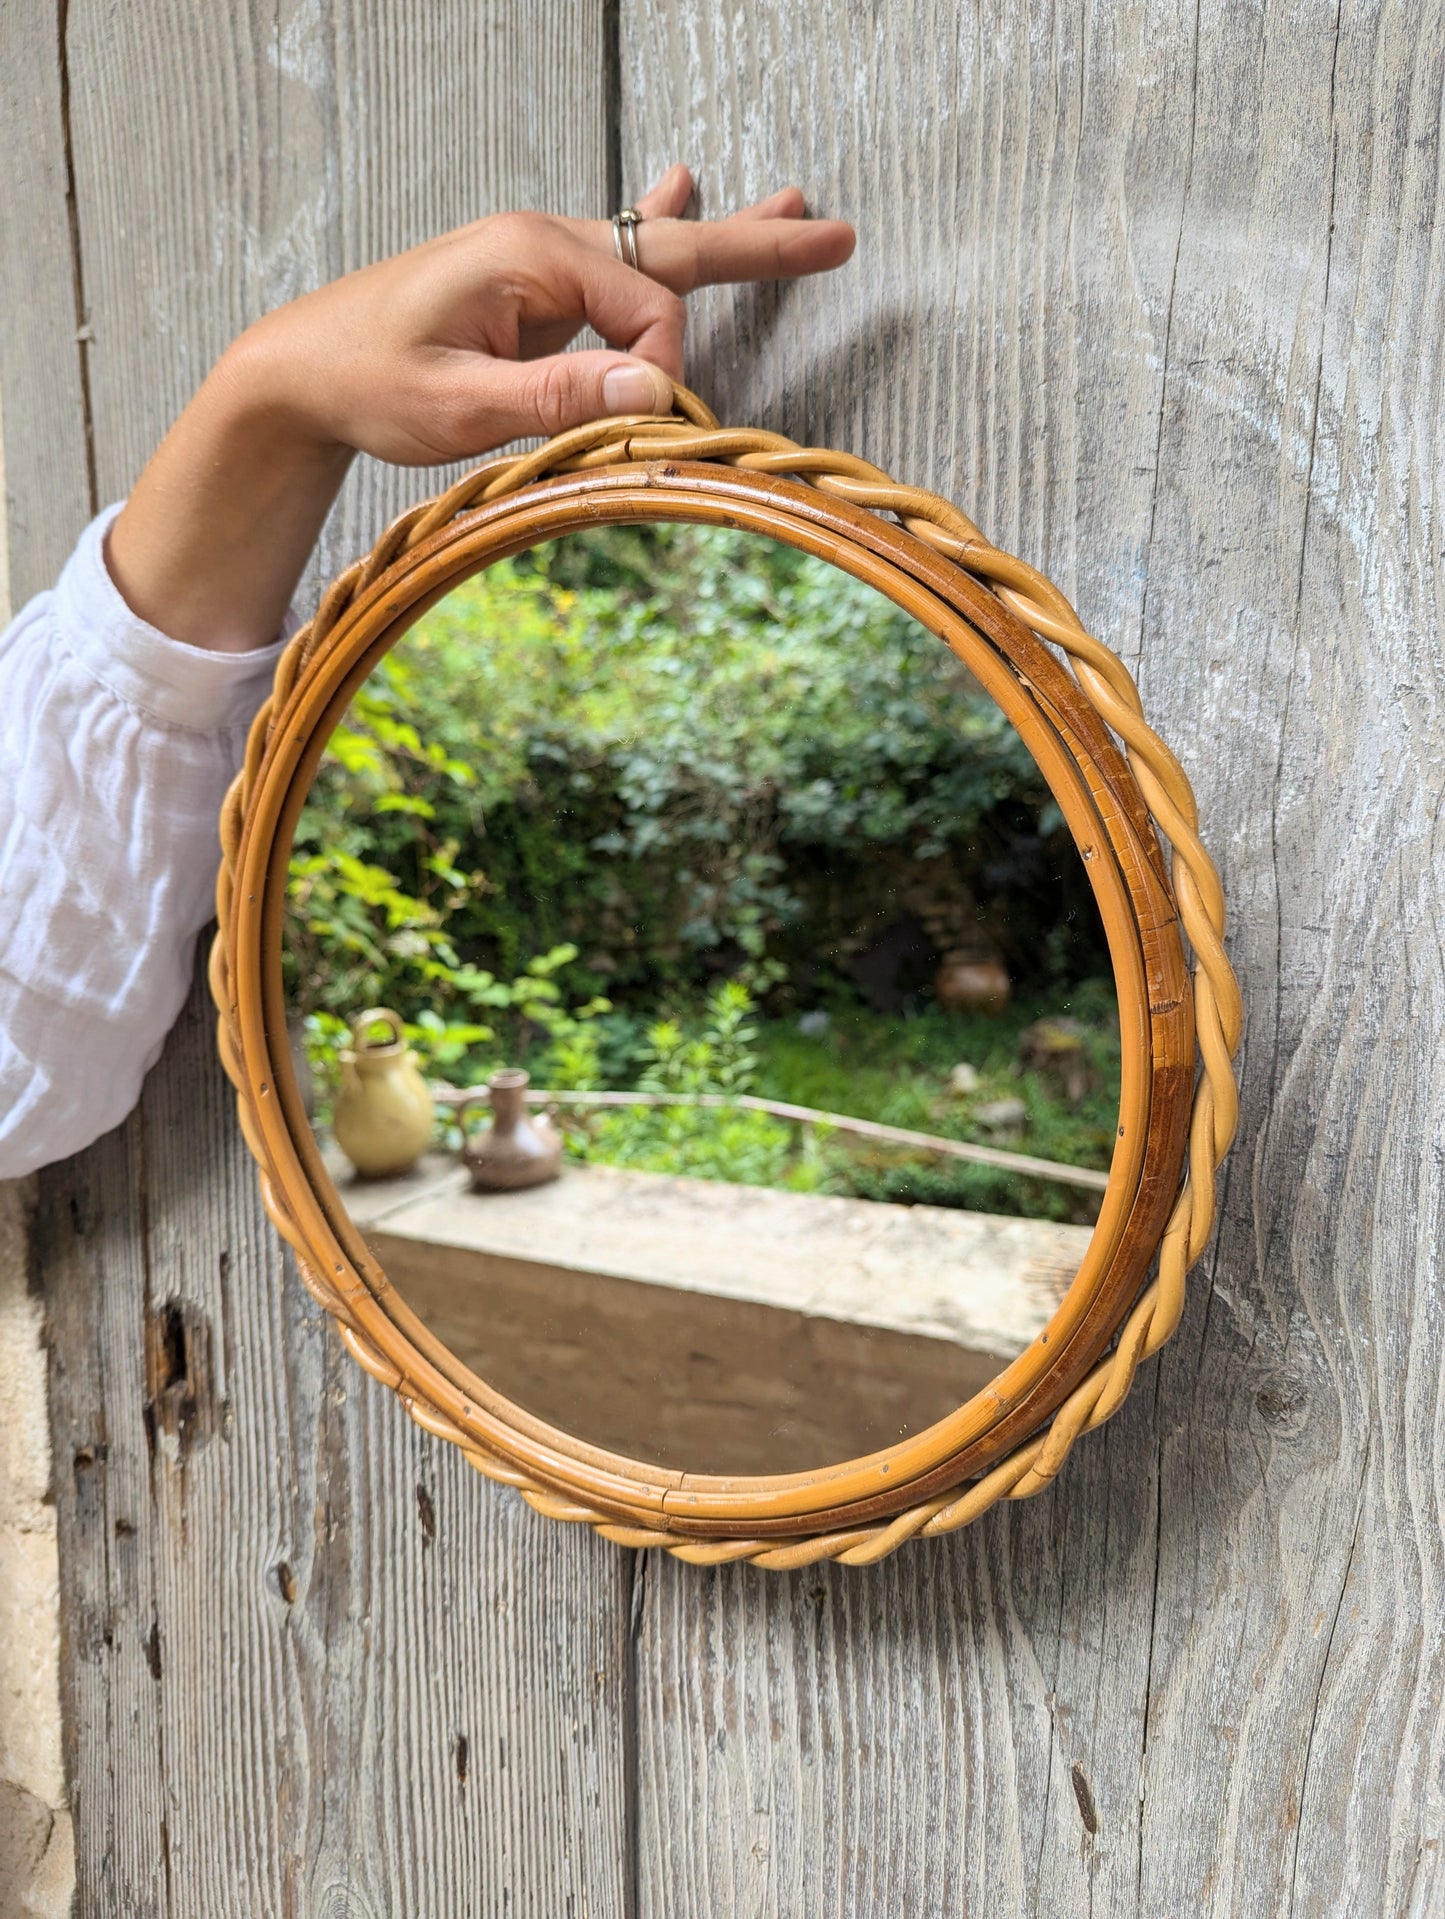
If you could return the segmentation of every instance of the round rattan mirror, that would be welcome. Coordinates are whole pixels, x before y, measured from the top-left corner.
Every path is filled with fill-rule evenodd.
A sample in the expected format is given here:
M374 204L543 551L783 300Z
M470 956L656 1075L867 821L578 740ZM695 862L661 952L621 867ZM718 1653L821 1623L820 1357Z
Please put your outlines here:
M957 509L844 454L802 449L770 433L722 430L694 397L680 393L673 419L599 421L526 456L497 459L394 524L368 558L342 574L286 653L223 816L218 935L211 969L223 1052L270 1213L357 1360L400 1395L414 1418L549 1515L586 1522L628 1546L659 1545L699 1563L743 1558L782 1568L829 1556L864 1564L912 1537L955 1529L1002 1497L1027 1497L1053 1478L1076 1437L1117 1410L1139 1362L1169 1338L1182 1309L1185 1276L1212 1230L1214 1175L1234 1130L1238 995L1221 943L1224 907L1184 773L1145 721L1127 669L1084 630L1061 595L1029 567L995 550ZM781 1445L777 1471L755 1447L737 1457L758 1470L710 1470L708 1458L615 1440L634 1429L567 1420L568 1396L518 1390L504 1365L480 1371L417 1286L385 1269L366 1217L343 1193L335 1159L316 1138L288 1043L283 961L293 841L322 755L379 662L463 582L581 531L627 526L720 527L778 545L852 577L943 643L1018 734L1079 854L1117 994L1117 1129L1094 1220L1069 1281L1020 1351L1001 1345L998 1365L896 1432L896 1441L799 1468Z

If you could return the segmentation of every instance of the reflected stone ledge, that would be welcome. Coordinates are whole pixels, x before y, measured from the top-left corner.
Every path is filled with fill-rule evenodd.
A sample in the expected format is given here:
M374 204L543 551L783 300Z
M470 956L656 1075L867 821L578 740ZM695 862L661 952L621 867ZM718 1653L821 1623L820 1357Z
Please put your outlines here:
M574 1164L555 1183L515 1193L475 1194L455 1161L432 1155L403 1180L358 1181L330 1141L323 1153L347 1210L409 1306L470 1370L528 1410L593 1444L689 1472L757 1475L808 1470L882 1448L932 1425L982 1388L1042 1331L1081 1263L1092 1228L925 1206L912 1207Z

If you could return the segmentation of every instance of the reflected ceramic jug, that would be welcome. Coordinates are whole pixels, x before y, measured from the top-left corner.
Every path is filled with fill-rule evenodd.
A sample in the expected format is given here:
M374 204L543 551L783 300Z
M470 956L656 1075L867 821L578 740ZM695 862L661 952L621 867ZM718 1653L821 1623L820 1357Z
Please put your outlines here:
M469 1171L473 1188L480 1191L507 1191L538 1185L559 1177L563 1142L546 1115L530 1116L525 1098L531 1076L522 1069L504 1069L491 1076L487 1090L493 1116L491 1126L469 1137L465 1130L466 1106L459 1115L465 1136L461 1155Z
M401 1018L390 1009L376 1008L363 1013L351 1026L351 1047L341 1052L341 1081L333 1112L332 1129L337 1143L363 1178L396 1177L410 1171L431 1141L434 1119L433 1100L413 1054L407 1046ZM385 1027L387 1037L378 1039L376 1029Z

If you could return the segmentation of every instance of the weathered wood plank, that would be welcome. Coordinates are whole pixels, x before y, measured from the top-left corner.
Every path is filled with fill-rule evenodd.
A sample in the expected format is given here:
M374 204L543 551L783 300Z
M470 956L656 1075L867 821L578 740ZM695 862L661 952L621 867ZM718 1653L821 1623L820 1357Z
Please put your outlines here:
M740 1574L711 1581L702 1599L674 1569L650 1567L639 1649L639 1859L643 1911L786 1913L1067 1911L1116 1884L1133 1889L1157 1494L1141 1408L1133 1408L1070 1467L1064 1498L996 1516L960 1540L906 1555L863 1577L825 1570L788 1581L793 1596ZM1070 576L1081 473L1076 450L1076 262L1064 241L1073 228L1081 53L1077 27L1033 33L1020 12L983 21L972 10L946 35L850 6L818 6L783 20L758 12L740 35L701 10L639 5L623 9L624 165L629 186L663 159L653 129L687 123L709 211L797 177L816 208L856 219L861 247L853 265L823 287L712 295L693 338L696 383L726 419L758 420L812 441L854 448L967 501L993 534ZM1136 312L1103 305L1096 326L1124 370L1138 363L1132 336L1161 298L1173 236L1162 232L1141 262ZM1125 446L1098 477L1098 490L1146 528L1153 464L1137 477ZM1115 416L1157 421L1159 369L1148 388L1111 394ZM1103 1812L1099 1836L1086 1835L1070 1774L1075 1763ZM1188 61L1155 83L1188 112ZM1054 1859L1063 1882L1051 1905L1039 1892ZM1158 170L1167 173L1169 121L1161 106ZM1106 1561L1112 1613L1098 1617Z
M1237 46L1214 39L1209 54L1229 79L1223 110L1267 154L1281 135L1275 84L1320 94L1318 134L1256 180L1235 180L1222 131L1195 160L1201 203L1180 255L1163 445L1165 470L1225 474L1211 525L1196 485L1161 490L1155 538L1192 562L1173 568L1146 637L1146 690L1197 731L1233 833L1239 935L1252 987L1247 1148L1233 1167L1211 1311L1165 1373L1181 1430L1166 1435L1165 1484L1187 1512L1162 1571L1154 1690L1165 1709L1151 1728L1143 1899L1166 1883L1207 1885L1224 1909L1440 1911L1443 1630L1440 1449L1443 1065L1433 1040L1445 1020L1438 829L1444 784L1434 497L1440 460L1441 232L1437 190L1445 45L1438 9L1317 9L1262 41L1263 84ZM1203 641L1164 671L1165 636L1194 630ZM1204 1550L1227 1527L1223 1554Z
M68 1767L79 1816L79 1914L617 1913L626 1904L629 1563L609 1547L542 1523L414 1429L398 1405L358 1373L283 1262L259 1205L214 1053L210 1012L199 988L134 1120L45 1181L38 1243L53 1324L53 1417L65 1587ZM594 0L428 11L326 8L305 0L276 14L226 8L70 9L68 43L80 238L92 324L95 457L101 497L120 494L221 346L268 303L498 203L599 203L605 170L602 9ZM321 567L373 539L384 518L427 480L359 472L333 522Z
M199 990L128 1128L47 1179L40 1234L55 1357L52 1387L66 1596L68 1714L80 1827L80 1912L332 1912L375 1916L455 1899L457 1911L617 1911L626 1822L622 1793L629 1592L625 1560L587 1535L546 1526L413 1428L392 1399L359 1374L291 1272L286 1274L235 1137L226 1088L211 1075L212 1016Z
M101 500L121 497L223 347L262 312L330 279L492 211L523 205L594 217L605 209L611 117L602 89L607 59L606 0L451 0L430 7L295 0L279 8L167 5L139 21L96 0L74 0L69 33L80 238L91 319L97 478ZM462 466L405 471L358 460L320 542L300 598L308 601L400 511L466 469Z
M15 609L53 580L90 513L86 416L78 297L68 201L68 99L61 59L56 7L45 0L10 0L2 15L5 54L0 63L0 121L7 151L4 192L0 194L0 387L5 405L3 473L7 532L9 605Z
M1146 697L1194 775L1235 906L1234 950L1250 1003L1244 1132L1224 1187L1224 1224L1178 1340L1110 1431L1082 1444L1054 1495L868 1574L707 1575L649 1560L629 1636L627 1561L492 1494L357 1374L280 1264L240 1156L198 1000L132 1124L45 1184L42 1249L54 1322L54 1414L66 1580L67 1724L85 1913L624 1910L669 1913L1426 1913L1442 1910L1441 1196L1440 705L1434 478L1441 438L1438 11L1167 5L880 11L851 0L740 10L626 0L620 49L627 190L686 146L713 204L764 190L786 171L864 229L859 261L828 287L712 295L699 305L694 380L723 413L859 449L968 501L993 535L1044 564L1141 667ZM601 210L605 10L585 7L126 12L72 6L70 85L101 494L120 491L224 340L271 300L486 206L520 199ZM11 8L26 57L3 65L7 121L26 131L0 224L7 457L17 598L51 575L88 503L70 251L56 243L65 169L53 16ZM328 570L423 482L359 470L321 555ZM630 1662L636 1668L636 1842L629 1833ZM32 311L9 299L17 263L38 289Z
M649 1566L639 1651L639 1869L644 1911L1093 1913L1434 1912L1441 1904L1440 1352L1441 1064L1409 1037L1442 1027L1438 821L1443 790L1432 503L1440 437L1439 19L1401 7L970 6L952 17L836 1L738 11L627 0L622 19L624 180L629 191L666 159L681 127L711 211L795 176L818 207L859 221L859 258L825 288L710 295L694 327L693 379L724 416L851 448L962 499L994 537L1044 565L1141 670L1146 700L1192 773L1235 907L1232 947L1250 1006L1243 1133L1224 1186L1224 1221L1179 1339L1113 1430L1081 1446L1047 1506L996 1514L970 1537L853 1580L831 1572L778 1583Z

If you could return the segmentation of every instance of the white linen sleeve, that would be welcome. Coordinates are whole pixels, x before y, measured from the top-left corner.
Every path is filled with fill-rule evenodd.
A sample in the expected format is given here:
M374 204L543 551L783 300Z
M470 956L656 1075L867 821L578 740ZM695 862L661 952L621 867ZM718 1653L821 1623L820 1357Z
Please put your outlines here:
M196 934L213 913L220 802L241 761L249 721L269 690L276 661L293 623L273 646L243 654L214 653L171 640L130 612L107 572L103 543L118 504L87 527L55 588L29 602L0 636L0 1177L16 1177L81 1149L129 1114L188 993Z

